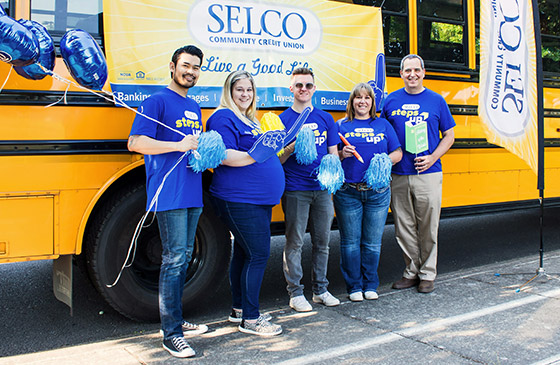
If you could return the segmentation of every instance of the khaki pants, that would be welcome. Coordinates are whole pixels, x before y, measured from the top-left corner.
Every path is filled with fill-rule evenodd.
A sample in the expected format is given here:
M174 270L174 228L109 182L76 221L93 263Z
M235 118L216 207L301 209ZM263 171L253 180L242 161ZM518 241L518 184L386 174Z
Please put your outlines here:
M412 279L417 277L421 280L434 280L436 276L438 231L442 198L442 172L428 174L416 175L400 175L392 174L391 188L392 192L391 208L395 224L396 240L402 250L406 266L402 277Z

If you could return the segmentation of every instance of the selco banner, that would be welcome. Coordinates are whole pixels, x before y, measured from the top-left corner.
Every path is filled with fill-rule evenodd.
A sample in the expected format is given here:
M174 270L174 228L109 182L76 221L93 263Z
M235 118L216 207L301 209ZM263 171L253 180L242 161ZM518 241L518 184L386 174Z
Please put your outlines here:
M345 110L349 92L356 83L374 79L376 55L383 52L381 12L379 8L316 0L256 1L177 0L169 3L153 0L126 1L104 0L105 40L111 88L117 97L132 106L137 106L153 92L170 82L169 63L174 50L190 43L198 46L205 54L198 83L188 94L203 107L212 108L218 107L224 80L230 72L242 69L252 73L256 82L259 108L286 107L292 105L293 97L288 88L292 71L298 67L310 67L315 75L317 90L314 95L314 105L325 110Z
M533 12L531 0L491 0L481 2L480 39L480 79L479 112L489 142L502 146L525 161L536 174L538 170L538 118L536 52Z

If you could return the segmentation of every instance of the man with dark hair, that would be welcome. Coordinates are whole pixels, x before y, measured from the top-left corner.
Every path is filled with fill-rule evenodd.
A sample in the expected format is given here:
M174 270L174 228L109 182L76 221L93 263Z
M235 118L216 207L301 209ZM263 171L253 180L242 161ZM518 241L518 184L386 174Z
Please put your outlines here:
M128 141L128 150L144 154L147 182L147 208L154 211L157 218L162 244L162 259L159 282L159 306L163 337L163 347L175 357L190 357L196 354L185 340L184 336L205 333L208 329L206 325L195 325L184 320L182 313L182 296L188 265L191 259L198 220L202 212L202 186L201 175L188 168L185 152L196 150L198 145L198 137L202 131L201 110L197 103L187 96L188 90L195 85L198 79L203 58L203 52L193 45L180 48L175 52L169 65L172 80L166 88L153 94L142 103L133 124ZM157 191L163 185L158 196ZM151 204L155 198L155 205Z
M424 62L420 56L411 54L402 58L400 74L404 82L404 88L392 92L385 101L381 116L387 119L394 127L401 145L405 147L401 161L393 166L391 187L392 193L391 208L394 218L397 243L402 249L406 267L401 279L392 284L394 289L404 289L418 285L418 293L431 293L434 289L434 282L436 275L438 231L442 198L442 167L440 159L454 143L454 121L447 104L442 96L424 87L423 82L425 75ZM422 127L425 122L424 139L428 141L427 150L419 151L406 143L407 128Z
M337 127L331 115L312 106L312 98L315 88L313 71L308 68L297 68L292 72L290 90L294 96L293 105L279 116L288 131L305 107L313 108L303 128L311 128L315 136L314 144L317 150L317 158L309 165L300 164L293 155L295 142L288 145L280 159L283 164L286 180L286 186L282 201L285 216L286 232L286 242L283 255L283 267L290 299L290 307L297 311L303 312L313 310L310 304L305 298L301 281L303 275L301 257L304 237L308 223L312 244L312 280L313 302L335 307L341 302L327 291L328 281L326 277L328 262L330 232L334 211L331 194L327 191L321 189L316 177L316 170L323 156L330 153L338 157L337 146L338 142Z

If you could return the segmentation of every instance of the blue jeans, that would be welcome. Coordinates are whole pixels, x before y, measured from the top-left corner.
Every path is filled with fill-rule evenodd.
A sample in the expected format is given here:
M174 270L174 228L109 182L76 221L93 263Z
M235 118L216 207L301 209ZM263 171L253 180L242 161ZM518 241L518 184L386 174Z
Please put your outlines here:
M329 251L329 242L331 226L334 216L333 203L329 191L286 191L282 198L282 206L285 214L286 236L286 241L283 254L283 269L285 278L287 282L287 288L290 298L303 295L304 286L301 282L303 272L301 259L305 233L308 226L310 231L312 246L312 292L319 295L325 293L329 283L327 279L327 271Z
M348 293L367 291L376 291L379 284L379 279L377 271L379 262L381 247L381 241L388 212L391 196L390 188L377 190L359 191L345 183L342 188L333 197L340 234L341 262L341 270L346 283Z
M227 201L214 197L214 202L217 212L234 236L233 251L230 269L230 284L232 295L232 307L243 310L243 319L250 320L256 319L260 316L259 307L259 296L264 273L270 253L271 234L270 229L272 210L272 205L260 205Z
M159 305L160 317L165 340L179 336L183 336L181 325L183 321L182 304L182 298L187 269L192 255L198 221L202 211L201 207L156 212L162 245L162 260L159 279Z

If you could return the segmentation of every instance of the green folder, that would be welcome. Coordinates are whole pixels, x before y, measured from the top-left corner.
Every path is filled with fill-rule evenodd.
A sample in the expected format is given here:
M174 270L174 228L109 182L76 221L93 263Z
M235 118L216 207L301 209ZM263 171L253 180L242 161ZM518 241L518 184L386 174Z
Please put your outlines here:
M405 148L409 153L416 154L426 151L428 148L427 123L423 121L415 123L411 121L405 122Z

